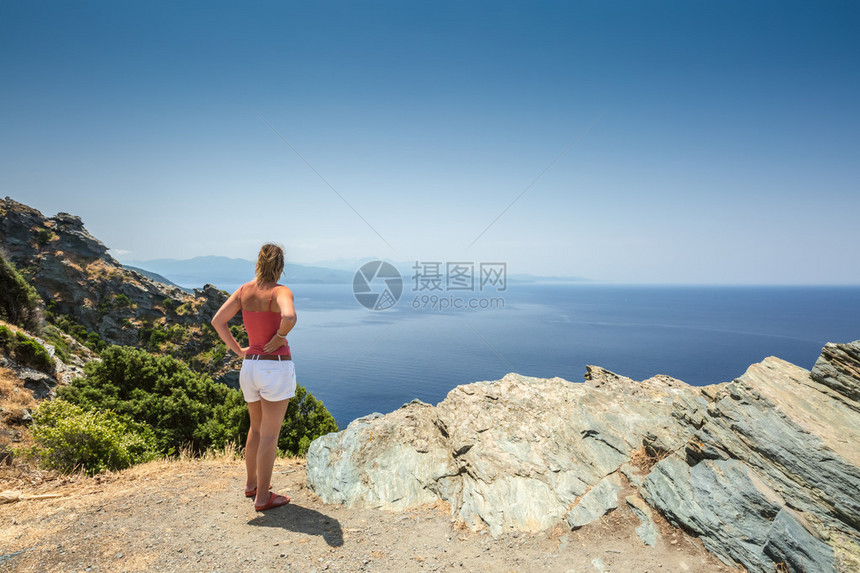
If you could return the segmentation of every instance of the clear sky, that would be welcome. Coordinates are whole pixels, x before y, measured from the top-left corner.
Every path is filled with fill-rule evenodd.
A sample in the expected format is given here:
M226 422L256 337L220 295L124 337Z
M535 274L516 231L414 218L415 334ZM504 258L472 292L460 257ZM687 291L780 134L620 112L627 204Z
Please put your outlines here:
M284 243L291 261L304 263L341 258L379 257L395 261L505 261L510 273L578 276L623 283L860 283L857 255L860 193L860 4L853 2L646 1L490 2L56 2L3 0L0 9L0 192L46 213L72 212L122 260L220 255L253 259L263 240Z

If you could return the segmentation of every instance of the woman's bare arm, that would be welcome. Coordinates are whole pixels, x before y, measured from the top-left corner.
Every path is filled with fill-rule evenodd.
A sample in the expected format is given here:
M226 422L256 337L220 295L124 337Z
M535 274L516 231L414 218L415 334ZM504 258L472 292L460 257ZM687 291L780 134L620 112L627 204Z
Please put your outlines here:
M247 351L247 347L242 349L229 329L228 323L241 308L241 304L239 300L239 289L230 296L216 313L210 322L221 339L231 351L240 356L244 356Z
M276 287L276 294L275 298L281 317L278 331L264 347L265 352L270 353L285 345L286 345L286 337L295 325L297 320L296 313L294 307L294 299L293 294L288 287Z

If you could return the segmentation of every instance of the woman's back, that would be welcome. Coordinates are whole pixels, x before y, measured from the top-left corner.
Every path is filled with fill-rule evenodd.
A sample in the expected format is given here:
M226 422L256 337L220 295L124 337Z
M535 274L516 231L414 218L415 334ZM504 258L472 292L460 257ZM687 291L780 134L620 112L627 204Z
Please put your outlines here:
M276 297L278 288L288 288L281 285L273 284L268 284L260 287L256 281L251 281L240 286L240 302L242 311L261 312L271 312L280 313L280 309Z
M281 322L281 310L277 298L278 290L288 288L281 285L271 284L261 286L254 280L240 287L239 298L246 332L249 339L248 354L265 354L264 347L277 331ZM289 346L285 340L285 345L268 354L285 355L290 356Z

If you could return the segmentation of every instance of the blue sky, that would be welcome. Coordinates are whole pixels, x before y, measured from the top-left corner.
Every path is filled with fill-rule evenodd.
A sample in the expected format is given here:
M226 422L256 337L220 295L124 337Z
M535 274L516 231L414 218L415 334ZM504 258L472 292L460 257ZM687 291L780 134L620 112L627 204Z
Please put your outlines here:
M205 3L5 1L0 8L0 192L46 213L73 212L122 260L219 255L252 259L262 241L284 243L293 262L376 257L392 260L506 261L510 273L581 276L621 283L860 284L860 266L854 260L860 204L860 6L850 2L438 2Z

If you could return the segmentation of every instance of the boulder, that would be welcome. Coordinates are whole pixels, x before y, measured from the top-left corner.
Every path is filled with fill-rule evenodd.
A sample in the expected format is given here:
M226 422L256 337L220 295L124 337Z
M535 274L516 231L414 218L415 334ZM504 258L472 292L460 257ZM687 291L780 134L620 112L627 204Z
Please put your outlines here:
M826 346L818 363L818 373L825 372L830 385L818 381L826 375L817 375L772 356L749 368L745 374L716 392L707 407L698 411L703 422L683 448L658 463L643 484L642 495L672 523L699 534L707 548L727 562L740 562L750 571L773 571L774 556L782 556L787 564L795 561L786 554L795 543L803 546L795 554L804 556L807 571L841 571L860 566L860 546L857 541L860 524L860 449L860 414L846 391L858 383L846 377L860 348L860 342Z
M308 484L324 501L379 507L408 507L439 499L451 504L454 516L474 529L487 527L494 536L506 530L537 531L551 527L564 518L576 500L629 460L632 450L640 446L646 434L658 435L668 443L677 435L690 434L672 414L674 404L693 405L699 390L665 377L639 383L596 367L589 367L587 383L575 384L559 378L539 379L511 374L498 381L457 386L439 406L411 404L387 416L358 420L343 431L313 441L308 453ZM411 483L398 488L397 498L380 496L376 482L388 475L368 468L392 468L408 459L413 464L399 480ZM409 420L409 433L399 428Z
M571 528L575 530L596 520L618 507L618 495L621 485L617 475L613 474L601 480L582 497L567 514L566 519Z
M396 510L439 501L450 503L452 516L473 529L485 528L494 536L510 530L537 531L565 523L575 529L616 508L621 487L626 488L624 510L633 512L642 522L637 531L645 544L654 545L658 538L651 511L655 508L672 524L699 535L707 548L729 564L742 564L748 571L772 572L776 563L797 571L860 571L860 449L860 411L857 404L859 342L827 345L812 372L772 357L750 367L745 374L733 382L698 388L662 375L640 382L589 365L584 383L575 384L559 378L541 379L510 374L501 379L457 386L436 406L413 402L387 415L375 414L355 421L344 430L313 441L307 455L307 484L323 501Z
M431 503L439 498L446 478L456 474L456 468L447 452L445 441L435 424L435 413L431 405L411 403L386 416L372 416L355 420L342 432L328 434L314 441L307 454L307 482L321 498L330 503L343 503L355 507L366 507L400 509Z
M34 398L39 400L47 398L52 398L56 396L55 388L57 384L57 379L53 376L44 373L30 368L21 368L14 371L23 382L24 387L32 391Z
M640 525L636 528L636 532L640 539L647 545L652 547L655 546L657 541L660 537L659 533L653 520L651 508L639 496L630 495L625 498L627 505L640 521Z

